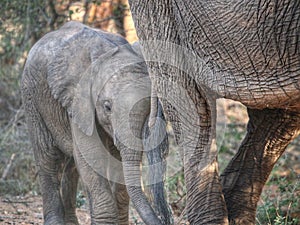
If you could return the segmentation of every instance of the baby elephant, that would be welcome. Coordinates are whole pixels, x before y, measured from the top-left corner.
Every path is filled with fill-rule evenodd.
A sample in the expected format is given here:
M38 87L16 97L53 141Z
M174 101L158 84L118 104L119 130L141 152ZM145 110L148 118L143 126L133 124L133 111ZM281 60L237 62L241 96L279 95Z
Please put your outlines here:
M89 197L92 224L128 224L128 210L129 198L146 224L158 225L163 223L154 212L141 187L140 168L144 141L142 141L144 125L150 110L150 81L142 55L122 37L91 28L76 22L69 22L58 30L47 34L35 44L29 53L22 77L22 89L23 101L26 111L29 132L33 147L39 178L43 201L44 224L48 225L73 224L78 224L75 212L76 191L78 179L80 175ZM166 137L151 138L155 142L151 144L162 152L166 142ZM160 199L162 205L167 205Z

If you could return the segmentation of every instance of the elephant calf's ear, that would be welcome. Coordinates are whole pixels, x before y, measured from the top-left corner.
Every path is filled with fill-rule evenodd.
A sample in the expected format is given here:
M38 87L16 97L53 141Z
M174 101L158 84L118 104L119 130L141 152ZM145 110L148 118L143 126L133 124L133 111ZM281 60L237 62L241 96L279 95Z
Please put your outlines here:
M79 127L82 132L89 136L91 136L93 133L95 122L95 107L93 104L92 96L91 91L91 77L89 76L84 76L80 81L76 89L76 93L74 97L73 102L69 111L71 115L72 121L73 122Z
M94 48L91 52L90 56L91 64L82 76L82 77L77 86L75 92L75 94L71 108L71 116L74 123L77 124L81 131L90 137L93 133L95 125L95 108L97 97L107 81L114 75L114 69L115 65L119 65L114 56L119 50L119 48L114 46L103 53L104 49L100 48Z

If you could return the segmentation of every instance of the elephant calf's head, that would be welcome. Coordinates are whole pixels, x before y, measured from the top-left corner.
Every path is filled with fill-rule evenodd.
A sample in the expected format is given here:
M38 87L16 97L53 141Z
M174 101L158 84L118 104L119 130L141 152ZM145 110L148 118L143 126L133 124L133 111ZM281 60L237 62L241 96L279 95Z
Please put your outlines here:
M141 138L141 131L144 123L150 111L150 80L147 74L145 64L134 65L134 72L126 71L132 69L129 67L119 73L114 75L104 86L102 90L98 90L99 92L96 102L96 112L98 121L103 127L107 133L127 146L132 148L133 139L139 139L133 142L135 143L139 143Z

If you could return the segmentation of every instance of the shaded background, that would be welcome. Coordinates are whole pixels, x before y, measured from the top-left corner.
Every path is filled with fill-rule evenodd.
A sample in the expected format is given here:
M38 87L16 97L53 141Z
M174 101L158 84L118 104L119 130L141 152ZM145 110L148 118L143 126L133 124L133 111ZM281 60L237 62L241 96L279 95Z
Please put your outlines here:
M42 205L32 151L27 135L25 120L25 115L22 105L19 84L24 63L29 50L34 43L47 32L57 29L67 21L76 20L91 26L122 35L131 43L137 40L133 22L129 11L128 0L85 0L80 1L68 0L0 0L0 203L0 224L42 224ZM257 214L257 224L270 224L274 225L289 224L300 224L300 138L298 137L290 146L275 167L264 190ZM244 137L246 125L248 119L245 107L238 103L228 100L218 100L218 126L217 141L219 152L220 171L222 171L230 159L236 152L240 142ZM185 224L185 189L183 173L179 152L172 138L172 131L169 127L171 149L168 159L168 169L166 179L166 186L169 202L176 220L181 224ZM78 214L83 225L89 221L87 202L84 190L79 188L77 198ZM131 210L131 224L142 224L135 211Z

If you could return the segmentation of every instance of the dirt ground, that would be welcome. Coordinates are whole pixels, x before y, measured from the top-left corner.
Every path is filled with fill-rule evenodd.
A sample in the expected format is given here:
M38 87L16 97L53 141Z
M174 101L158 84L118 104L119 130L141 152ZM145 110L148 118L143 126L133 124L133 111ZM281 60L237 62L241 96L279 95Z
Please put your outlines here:
M42 204L42 200L41 196L36 196L29 195L22 197L18 196L6 197L0 196L0 225L38 225L43 224ZM77 208L76 214L81 225L85 225L90 224L90 219L89 210L84 208ZM136 211L132 210L130 212L130 225L143 224Z
M16 196L12 197L0 197L0 224L18 225L35 225L43 223L42 206L42 201L41 196L29 196L21 197ZM77 209L77 214L80 224L89 224L90 220L88 211L85 209Z

